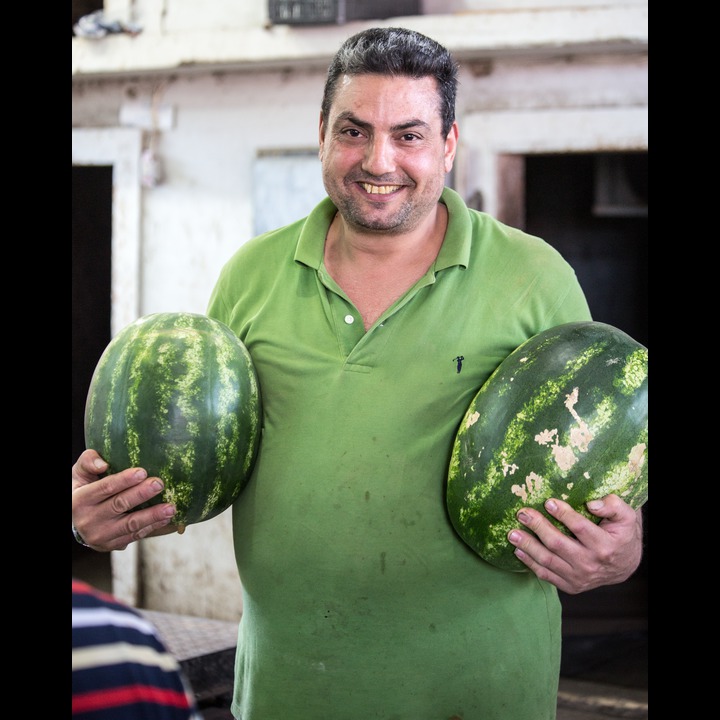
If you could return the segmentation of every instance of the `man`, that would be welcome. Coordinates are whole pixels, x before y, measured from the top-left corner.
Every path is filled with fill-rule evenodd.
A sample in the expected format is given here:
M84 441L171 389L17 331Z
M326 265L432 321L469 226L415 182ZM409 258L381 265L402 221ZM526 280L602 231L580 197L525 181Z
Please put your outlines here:
M591 319L587 303L571 267L549 245L471 209L444 182L456 155L459 133L455 117L457 66L445 48L423 35L399 27L367 30L346 40L329 67L320 117L318 142L327 197L304 219L243 244L223 270L210 299L208 314L228 324L249 348L259 376L264 406L263 438L253 477L233 508L235 554L244 590L232 713L241 720L368 720L375 718L406 720L548 720L554 718L560 661L561 610L556 587L572 594L628 578L641 559L641 514L613 495L591 505L601 524L597 526L557 499L548 503L548 511L574 533L574 539L562 534L538 511L524 510L509 538L530 573L509 573L485 564L453 532L444 506L444 486L454 435L472 398L497 365L526 338L560 323ZM173 507L166 504L124 514L162 489L161 481L136 468L98 479L108 466L88 449L73 469L73 522L86 543L99 550L121 549L137 539L172 531Z

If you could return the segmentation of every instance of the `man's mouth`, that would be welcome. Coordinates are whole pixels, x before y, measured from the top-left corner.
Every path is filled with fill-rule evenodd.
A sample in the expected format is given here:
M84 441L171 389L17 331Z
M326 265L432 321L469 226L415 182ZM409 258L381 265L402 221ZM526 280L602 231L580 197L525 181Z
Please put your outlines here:
M370 194L374 194L385 195L390 194L396 191L402 187L402 185L374 185L367 183L360 183L366 192Z

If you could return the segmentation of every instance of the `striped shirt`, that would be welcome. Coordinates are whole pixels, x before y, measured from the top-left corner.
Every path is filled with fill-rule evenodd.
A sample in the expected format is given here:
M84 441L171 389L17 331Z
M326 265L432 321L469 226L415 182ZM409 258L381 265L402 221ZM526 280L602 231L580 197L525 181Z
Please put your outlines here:
M202 720L196 709L195 699L176 659L167 651L154 626L134 610L108 595L83 582L72 579L72 717L77 720Z

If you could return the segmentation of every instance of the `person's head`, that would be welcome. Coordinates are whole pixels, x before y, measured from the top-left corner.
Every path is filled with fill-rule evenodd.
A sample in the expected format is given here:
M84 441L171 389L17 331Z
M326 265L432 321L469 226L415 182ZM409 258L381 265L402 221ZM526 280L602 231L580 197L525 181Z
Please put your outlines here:
M330 65L320 117L319 135L323 180L327 192L346 224L358 231L401 236L433 223L448 172L452 169L458 140L458 131L454 116L458 67L447 50L431 39L410 30L394 28L375 28L354 35L344 43Z
M441 116L443 137L447 136L455 119L458 65L446 48L434 40L420 33L404 28L391 27L387 28L372 28L358 33L345 40L333 59L328 69L321 107L323 117L328 118L340 79L344 76L371 74L416 78L431 77L437 82L438 98L438 109Z

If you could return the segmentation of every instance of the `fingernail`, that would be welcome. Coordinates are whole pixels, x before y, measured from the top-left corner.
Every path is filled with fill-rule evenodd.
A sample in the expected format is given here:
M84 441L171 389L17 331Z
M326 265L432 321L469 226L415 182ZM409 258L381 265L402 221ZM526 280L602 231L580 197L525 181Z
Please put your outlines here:
M171 517L175 515L176 510L174 506L170 505L163 508L163 515L166 517Z
M518 520L524 524L526 524L529 522L530 518L524 511L520 511L517 516Z
M553 499L549 499L545 504L546 509L548 509L548 511L553 512L557 510L557 504Z
M162 490L164 486L162 481L160 479L156 479L152 481L152 485L153 489L160 491Z
M601 509L604 505L604 502L602 499L588 501L587 506L589 510L597 510Z
M138 469L134 474L134 478L138 481L144 480L147 476L146 470L142 469Z
M95 458L93 462L93 466L97 469L101 470L106 468L107 467L107 463L101 459L99 458Z
M520 533L514 530L509 533L509 539L513 544L517 542L520 542L521 538L521 537Z

